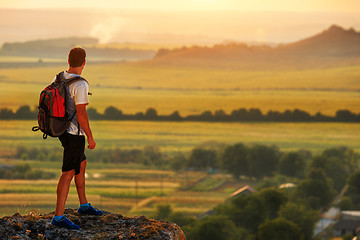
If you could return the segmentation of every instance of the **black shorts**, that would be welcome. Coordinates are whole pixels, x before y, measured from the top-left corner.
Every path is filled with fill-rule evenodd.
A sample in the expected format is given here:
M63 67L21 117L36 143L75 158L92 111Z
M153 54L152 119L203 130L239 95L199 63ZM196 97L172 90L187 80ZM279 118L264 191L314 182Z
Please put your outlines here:
M75 175L79 174L80 170L80 166L82 161L86 160L86 157L84 153L85 149L85 136L77 135L73 135L66 132L60 136L59 139L61 143L64 148L63 157L63 161L62 172L69 171L74 169L75 171Z

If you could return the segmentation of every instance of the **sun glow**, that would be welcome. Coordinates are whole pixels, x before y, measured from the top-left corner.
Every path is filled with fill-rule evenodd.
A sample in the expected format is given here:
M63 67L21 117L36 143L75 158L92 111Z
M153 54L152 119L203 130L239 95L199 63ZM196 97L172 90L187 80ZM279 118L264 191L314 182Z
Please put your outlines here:
M194 2L199 3L205 4L212 3L221 2L218 0L194 0Z
M341 1L335 0L295 0L291 1L285 0L170 0L135 0L131 1L121 0L104 0L100 1L96 0L65 0L59 1L37 0L30 1L26 0L14 0L10 1L6 0L0 0L0 8L30 8L34 9L43 8L93 8L112 9L116 8L129 9L137 9L168 10L213 10L211 11L222 10L251 11L302 11L306 12L311 11L323 11L342 12L347 11L352 12L360 11L360 1L356 0L345 0Z

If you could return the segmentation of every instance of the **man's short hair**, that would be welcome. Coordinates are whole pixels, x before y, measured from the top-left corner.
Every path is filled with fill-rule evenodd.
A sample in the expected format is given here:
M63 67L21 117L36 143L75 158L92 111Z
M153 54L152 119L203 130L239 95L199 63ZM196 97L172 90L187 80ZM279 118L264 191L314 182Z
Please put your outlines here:
M85 60L86 56L86 52L83 48L77 47L70 49L70 51L68 57L70 67L78 67L82 66Z

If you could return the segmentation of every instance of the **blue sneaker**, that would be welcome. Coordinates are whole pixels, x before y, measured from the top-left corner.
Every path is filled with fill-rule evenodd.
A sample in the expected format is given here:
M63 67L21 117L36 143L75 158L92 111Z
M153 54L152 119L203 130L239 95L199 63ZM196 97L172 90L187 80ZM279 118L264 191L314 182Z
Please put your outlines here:
M102 211L98 210L91 206L90 202L88 207L79 207L77 211L79 214L86 215L94 215L98 216L102 215Z
M51 222L52 225L65 228L70 229L74 229L76 230L80 228L80 227L69 220L64 216L63 216L60 221L58 221L53 218Z

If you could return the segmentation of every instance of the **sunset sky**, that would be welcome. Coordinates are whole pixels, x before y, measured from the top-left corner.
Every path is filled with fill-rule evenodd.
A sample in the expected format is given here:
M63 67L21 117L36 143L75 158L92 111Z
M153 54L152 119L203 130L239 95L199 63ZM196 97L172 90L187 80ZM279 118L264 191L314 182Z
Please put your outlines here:
M352 12L356 11L360 11L360 0L275 0L130 0L75 0L61 0L57 1L41 0L10 0L0 0L1 6L3 8L80 8L84 7L89 8L129 8L144 9L167 10L232 10L255 11L336 11L348 11Z
M228 41L280 43L297 41L318 33L335 24L347 29L352 28L360 32L360 0L354 0L130 0L60 0L56 1L42 0L0 0L0 44L10 41L23 41L71 36L90 36L99 39L101 43L118 42L166 43L189 44L211 44Z

